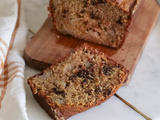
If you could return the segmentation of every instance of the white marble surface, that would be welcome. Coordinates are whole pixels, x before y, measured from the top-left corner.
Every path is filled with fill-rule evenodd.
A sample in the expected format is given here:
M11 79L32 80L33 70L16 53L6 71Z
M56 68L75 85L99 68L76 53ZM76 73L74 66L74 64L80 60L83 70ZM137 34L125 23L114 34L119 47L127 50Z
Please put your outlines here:
M160 120L160 16L148 39L147 45L146 46L137 65L131 80L129 84L127 86L121 87L117 93L144 113L150 117L154 120ZM114 96L113 96L106 102L97 107L91 109L85 112L76 115L68 119L71 120L126 120L146 120L138 114ZM47 10L48 0L24 0L23 3L25 7L26 20L29 28L36 32L40 27L43 23L47 17L48 12ZM51 120L51 119L43 110L34 99L32 95L29 87L26 82L26 79L32 75L33 75L39 71L37 71L32 69L27 66L26 65L25 74L25 83L27 99L27 105L26 103L29 120ZM29 40L32 35L30 32L27 39Z

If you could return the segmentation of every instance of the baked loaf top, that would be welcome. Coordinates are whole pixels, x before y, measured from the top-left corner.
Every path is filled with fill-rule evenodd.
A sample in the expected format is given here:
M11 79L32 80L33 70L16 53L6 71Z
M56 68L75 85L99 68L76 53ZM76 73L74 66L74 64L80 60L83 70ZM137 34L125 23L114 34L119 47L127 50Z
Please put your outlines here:
M34 76L28 79L28 83L30 86L34 96L39 103L53 119L58 120L63 120L73 115L84 111L90 108L98 105L110 98L121 86L126 78L127 70L123 66L116 63L108 58L103 54L85 44L83 46L79 47L64 60L57 64L52 66L45 70L40 74Z
M145 0L84 0L84 2L86 2L88 4L94 4L95 5L96 4L109 2L111 4L117 6L126 12L128 12L132 14L134 14L138 7L141 3L141 2Z
M118 7L124 10L124 11L129 12L133 14L135 13L135 11L140 4L140 2L143 0L107 0L105 1L109 2L113 4L117 4L115 5L120 6Z

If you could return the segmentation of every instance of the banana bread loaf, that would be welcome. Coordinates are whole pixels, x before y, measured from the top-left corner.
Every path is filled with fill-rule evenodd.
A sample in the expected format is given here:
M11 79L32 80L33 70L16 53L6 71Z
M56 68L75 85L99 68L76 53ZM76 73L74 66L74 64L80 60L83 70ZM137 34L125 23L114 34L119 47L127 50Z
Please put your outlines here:
M99 52L86 44L80 46L65 59L55 65L53 65L39 74L32 77L28 79L28 83L32 91L35 98L41 106L53 119L58 120L64 120L75 114L82 112L88 109L98 105L110 98L122 85L125 79L127 74L127 70L121 65L116 63L110 59L106 57L103 53Z
M128 30L127 30L129 26L131 23L132 18L135 12L142 0L50 0L49 8L50 14L53 18L53 23L55 28L58 32L66 35L70 35L76 38L101 44L115 48L119 48L122 44L126 36Z

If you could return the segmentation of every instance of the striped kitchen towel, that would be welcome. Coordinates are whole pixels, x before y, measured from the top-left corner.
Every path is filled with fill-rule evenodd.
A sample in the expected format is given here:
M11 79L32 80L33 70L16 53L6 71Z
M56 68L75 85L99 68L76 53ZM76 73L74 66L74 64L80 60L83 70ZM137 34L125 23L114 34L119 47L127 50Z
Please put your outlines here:
M23 58L23 52L24 48L26 45L26 41L27 27L25 22L21 5L21 0L1 0L0 3L0 120L27 120L26 107L26 98L24 84L24 70L25 64Z

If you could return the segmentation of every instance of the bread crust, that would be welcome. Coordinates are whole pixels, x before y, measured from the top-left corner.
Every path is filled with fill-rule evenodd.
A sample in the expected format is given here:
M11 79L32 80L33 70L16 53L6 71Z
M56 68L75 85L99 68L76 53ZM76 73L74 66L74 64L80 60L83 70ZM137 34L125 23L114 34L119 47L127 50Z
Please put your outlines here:
M83 112L91 108L99 105L107 100L113 95L115 94L118 89L122 86L127 76L128 72L128 70L126 70L126 68L119 64L115 62L111 59L106 56L105 54L95 50L94 48L85 43L82 45L81 45L75 49L75 51L81 48L81 46L85 46L85 48L89 49L92 53L96 52L96 54L102 55L112 62L113 62L114 65L121 68L125 73L125 75L120 77L119 77L118 81L122 81L122 82L118 84L114 90L112 90L112 91L105 99L101 100L102 99L97 100L97 102L89 105L88 106L78 105L73 105L71 106L67 105L57 106L48 98L47 97L42 91L38 91L36 87L33 83L32 85L32 80L37 76L41 75L48 71L48 70L54 68L52 67L56 66L64 61L66 59L64 59L58 63L57 63L54 65L52 65L48 68L39 74L29 78L28 81L28 83L32 91L34 97L40 105L47 113L47 114L55 120L65 120L70 117L78 113ZM67 57L66 58L67 60Z
M130 13L131 15L132 16L136 11L140 5L145 0L95 0L95 3L96 1L98 5L98 3L102 3L102 1L105 3L106 2L110 3L112 5L116 6L126 12ZM53 8L52 10L53 4L53 0L49 0L49 5L48 10L50 11L50 15L53 16L52 14L54 13Z
M41 107L46 111L49 116L55 120L65 120L74 115L85 111L91 108L99 105L106 101L117 92L117 90L123 85L123 81L122 83L118 85L114 91L112 91L112 92L104 101L100 101L96 104L91 106L86 107L82 106L66 106L58 107L56 108L57 114L55 112L52 107L53 106L55 105L51 104L53 105L48 105L47 101L50 101L47 98L43 97L40 95L39 96L37 92L37 94L33 94L34 97ZM126 76L123 76L125 77L121 78L124 82ZM29 82L28 84L30 85Z
M95 3L94 4L106 3L106 2L111 5L128 13L129 15L128 21L125 27L124 26L124 31L125 31L121 39L117 39L116 42L111 43L109 42L105 43L105 44L100 41L91 39L86 37L84 38L80 36L78 37L75 35L71 35L71 37L78 38L84 40L89 41L100 44L105 45L109 47L116 48L116 49L120 48L123 44L128 34L129 28L129 27L132 23L134 15L137 11L137 10L141 4L142 4L144 0L129 0L131 1L127 0L93 0L91 1ZM61 33L56 27L56 22L54 16L55 18L54 14L53 5L54 5L53 0L50 0L48 9L50 13L49 12L49 16L52 16L53 20L53 25L55 29L55 31L59 34L60 34L69 35L65 33ZM89 0L88 0L88 1L92 2Z
M113 5L115 5L119 7L121 9L125 11L130 13L132 15L135 13L138 7L141 3L142 0L105 0L108 2Z

